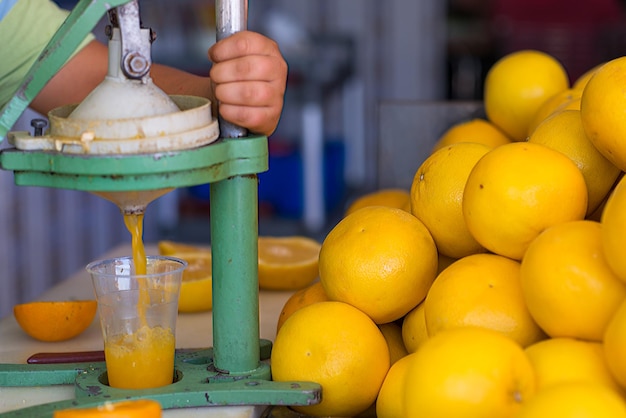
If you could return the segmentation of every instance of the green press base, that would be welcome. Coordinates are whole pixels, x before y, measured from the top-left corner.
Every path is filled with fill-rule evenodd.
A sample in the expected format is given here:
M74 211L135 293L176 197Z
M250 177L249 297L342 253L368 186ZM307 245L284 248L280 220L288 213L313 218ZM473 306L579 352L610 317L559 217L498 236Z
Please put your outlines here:
M72 399L38 405L0 414L1 418L28 417L51 418L55 411L72 408L93 407L111 401L138 399L152 399L158 401L164 409L190 408L220 406L270 405L307 405L319 403L321 396L321 388L319 384L311 382L271 382L271 371L267 361L271 351L271 341L261 340L260 345L261 360L258 368L247 373L234 375L217 372L213 366L213 348L194 351L181 351L176 354L175 367L175 382L162 388L129 390L112 388L107 383L105 362L44 365L40 364L0 364L0 386L25 387L74 384L76 397Z

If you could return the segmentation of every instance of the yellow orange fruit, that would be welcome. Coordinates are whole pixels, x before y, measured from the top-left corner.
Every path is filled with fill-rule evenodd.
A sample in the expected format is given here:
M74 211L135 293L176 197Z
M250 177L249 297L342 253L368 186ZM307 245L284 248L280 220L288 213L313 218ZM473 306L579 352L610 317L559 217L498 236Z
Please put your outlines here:
M614 391L602 385L585 382L567 382L545 388L539 391L530 399L522 405L517 418L543 418L547 417L574 418L590 417L597 418L626 418L626 404L623 398Z
M604 63L602 63L595 66L588 70L577 78L572 84L572 89L582 91L586 86L589 81L595 73Z
M603 345L599 342L586 341L572 338L550 338L538 342L526 348L526 352L534 368L537 379L537 390L553 385L565 382L586 382L604 385L618 392L622 390L612 375L606 362Z
M455 261L457 260L456 258L452 258L441 254L440 252L438 255L438 268L437 275Z
M287 236L281 237L259 236L258 241L258 278L260 288L270 290L294 290L301 289L312 283L318 276L318 261L321 244L314 239L302 236Z
M531 136L537 126L550 116L558 112L565 110L580 110L580 105L582 94L582 90L577 90L569 88L547 99L538 109L529 125L528 136Z
M626 215L626 177L622 177L618 182L606 201L604 209L601 216L602 234L602 248L604 256L611 269L622 281L626 283L626 257L624 257L624 250L626 247Z
M521 50L506 55L498 60L489 70L485 79L484 92L484 101L487 118L513 140L522 141L526 139L529 126L536 112L544 101L569 87L569 80L566 71L560 62L551 55L535 50Z
M626 117L623 112L626 107L626 91L622 88L626 82L626 57L621 57L612 60L601 66L588 82L583 90L581 102L581 116L584 129L589 139L602 154L622 171L626 171L626 143L623 139L626 135Z
M606 329L603 340L606 361L610 371L622 388L626 389L626 358L623 353L626 352L626 301L621 303L614 315L611 319Z
M140 399L138 400L128 400L112 402L106 401L101 405L94 407L67 409L55 411L52 418L160 418L162 415L162 409L160 403L154 400L146 399Z
M412 358L408 355L392 364L383 382L376 401L376 418L406 418L406 414L404 409L405 399L405 385L408 368Z
M402 336L404 345L409 353L415 352L428 338L428 331L426 325L424 313L424 303L422 302L416 307L404 316L402 324Z
M390 357L390 364L392 365L400 359L406 356L408 352L404 344L402 334L402 326L394 322L383 324L379 324L378 326L386 341L389 349Z
M346 209L344 216L352 213L359 209L369 206L385 206L397 208L410 211L410 196L408 190L399 188L387 188L367 193L355 199Z
M322 398L319 404L308 406L293 406L295 410L306 415L348 417L353 416L364 411L374 403L390 366L389 351L384 337L376 324L364 313L351 305L342 302L328 301L313 304L302 308L293 313L285 322L277 334L271 354L272 376L274 381L310 381L319 383L322 388Z
M496 331L525 347L546 337L530 315L523 297L520 279L520 262L494 254L477 254L459 259L440 274L431 287L424 302L424 315L427 331L430 338L447 329L472 326L490 329Z
M179 298L178 311L184 313L189 313L207 311L212 309L212 256L210 251L204 251L200 252L190 252L174 253L169 256L182 259L188 263L186 268L183 272Z
M478 161L468 178L463 197L463 215L469 230L478 242L491 252L515 259L520 260L532 240L542 231L548 227L566 221L584 219L587 209L587 187L582 173L573 161L562 153L540 144L521 142L517 142L494 148Z
M482 328L466 327L443 331L427 340L418 351L412 354L406 377L405 405L407 418L430 417L515 417L521 405L535 393L535 376L533 368L524 350L513 340L497 332Z
M72 300L70 301L43 301L31 302L15 305L13 309L14 317L19 325L29 336L40 341L51 342L65 341L78 336L87 329L94 319L97 309L97 302L93 300Z
M622 301L626 296L626 285L611 270L605 260L602 248L602 228L600 223L589 220L582 220L562 223L551 227L542 232L529 246L521 263L521 281L525 301L532 316L542 329L551 337L569 337L597 341L601 341L607 325Z
M320 279L329 299L349 303L366 313L378 324L392 322L402 317L422 301L435 277L437 269L437 249L428 229L413 215L400 209L380 206L371 206L360 209L342 219L327 235L322 244L319 260Z
M411 211L429 230L440 254L453 258L458 258L485 251L482 245L478 243L467 228L462 209L463 194L469 174L478 161L493 148L486 145L468 142L450 145L440 149L432 154L423 162L415 173L410 192L411 198Z
M278 318L277 325L277 331L278 331L287 318L296 311L301 308L317 302L325 301L329 300L320 281L317 281L312 284L304 288L297 291L290 296L283 306Z
M490 121L480 118L475 118L470 120L460 122L453 125L444 132L439 138L433 148L432 152L453 144L469 142L483 144L492 148L501 145L511 142L510 138L506 135Z
M554 114L540 124L529 138L529 142L541 144L563 153L574 161L584 176L588 192L588 204L587 215L591 214L602 202L612 188L621 171L600 153L587 137L584 130L579 110L564 110Z

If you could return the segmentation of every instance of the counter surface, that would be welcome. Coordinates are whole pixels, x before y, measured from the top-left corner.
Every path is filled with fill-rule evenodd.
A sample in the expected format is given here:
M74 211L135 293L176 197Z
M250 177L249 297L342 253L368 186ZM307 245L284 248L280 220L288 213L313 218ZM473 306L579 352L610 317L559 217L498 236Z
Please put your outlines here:
M71 340L52 343L40 342L30 337L22 331L11 314L0 320L0 363L25 363L32 354L43 352L68 352L98 350L103 350L103 343L99 320L97 316L85 332ZM73 385L54 388L14 388L0 387L0 413L23 407L56 400L73 398ZM176 329L176 348L203 348L212 346L212 312L190 314L184 313L179 314ZM259 314L260 338L274 341L277 321L283 305L293 292L261 291L259 295ZM79 271L42 295L38 300L95 299L90 277L86 271ZM106 258L131 254L130 247L124 245L113 249L101 258ZM155 246L146 246L146 254L159 254Z

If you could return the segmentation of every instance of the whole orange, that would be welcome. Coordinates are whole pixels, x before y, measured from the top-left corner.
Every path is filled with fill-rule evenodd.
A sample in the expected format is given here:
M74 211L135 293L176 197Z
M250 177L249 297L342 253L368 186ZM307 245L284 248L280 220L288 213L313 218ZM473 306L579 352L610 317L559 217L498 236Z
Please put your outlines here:
M484 101L487 118L513 140L522 141L526 139L531 121L538 109L545 100L569 87L569 79L566 71L560 62L549 54L535 50L521 50L506 55L498 60L489 70L485 79L484 90Z
M530 314L524 299L520 279L520 262L494 254L476 254L459 259L439 274L429 291L424 302L424 319L429 339L447 329L471 326L485 328L501 333L524 347L543 339L545 335Z
M626 296L626 285L611 270L605 259L602 248L602 228L599 222L588 220L561 223L545 230L530 244L521 263L521 282L525 301L532 316L547 334L552 337L568 337L596 341L601 341L607 325L622 301Z
M474 238L468 229L463 214L462 205L464 189L469 175L476 164L492 147L483 144L468 142L447 145L432 153L418 168L413 179L410 193L411 197L411 211L429 230L440 254L454 259L485 251L484 247Z
M459 122L453 125L449 128L440 136L432 150L433 152L452 144L469 142L482 144L493 147L505 144L511 142L510 138L490 121L480 118L475 118L470 120Z
M553 114L538 125L534 132L529 137L529 142L541 144L563 153L575 162L584 176L588 192L588 203L587 216L596 210L612 188L621 171L600 153L588 138L584 130L580 110L563 110Z
M584 219L587 209L588 192L583 174L573 161L562 153L540 144L523 142L516 142L492 149L478 161L468 178L463 197L463 214L468 228L476 240L491 252L511 258L521 260L530 242L542 231L548 227L566 221Z
M490 417L511 418L516 417L521 406L527 399L531 399L535 391L535 376L533 368L523 349L511 339L495 331L472 327L463 327L444 331L430 338L414 353L409 355L410 361L405 379L405 418L440 417Z
M323 416L352 417L364 411L374 403L390 366L389 350L383 335L377 326L365 313L354 307L342 302L329 301L312 304L297 310L286 320L276 336L271 355L272 379L279 382L304 381L318 382L322 388L322 398L319 404L307 406L293 406L295 410L306 415Z
M626 135L626 91L623 87L626 83L626 57L620 57L606 63L597 69L586 85L583 90L580 110L584 129L589 139L603 155L621 170L626 171L626 141L623 140Z
M422 301L435 277L437 270L437 250L431 234L421 221L411 214L401 209L381 206L370 206L358 210L342 219L328 234L322 244L319 259L319 270L321 282L329 299L347 303L356 307L367 314L378 324L394 321L402 317Z

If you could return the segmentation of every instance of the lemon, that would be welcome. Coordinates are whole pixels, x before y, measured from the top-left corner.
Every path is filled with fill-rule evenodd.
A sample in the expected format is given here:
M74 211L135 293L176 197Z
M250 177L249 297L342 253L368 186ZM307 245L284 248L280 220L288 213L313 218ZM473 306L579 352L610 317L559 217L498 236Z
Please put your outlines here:
M405 316L402 323L402 336L404 345L409 353L415 352L428 338L428 333L424 313L424 304L423 302L408 313Z
M626 257L624 257L624 248L626 248L626 221L626 181L624 176L618 182L614 189L608 198L601 216L602 234L602 250L605 258L612 271L626 284Z
M258 241L258 278L260 288L270 290L295 290L304 288L318 278L318 261L321 244L314 239L302 236L285 236L281 237L259 236Z
M491 252L518 260L522 258L530 242L542 231L548 227L566 221L584 219L587 209L587 189L583 175L574 162L563 154L546 146L533 143L518 142L494 148L478 161L468 178L463 197L463 214L468 228L477 241Z
M344 216L354 212L359 209L369 206L384 206L393 207L405 210L410 212L410 198L409 191L401 188L386 188L364 194L355 199L346 209Z
M77 336L86 330L93 321L97 310L97 302L93 300L73 300L71 301L43 301L31 302L15 305L13 309L14 317L23 331L33 338L40 341L51 342L65 341Z
M541 123L529 138L529 142L541 144L563 153L574 161L584 176L588 192L588 203L587 216L595 211L600 205L612 188L621 171L600 153L587 137L582 124L580 110L563 110L552 115Z
M622 390L611 374L605 359L604 348L602 343L569 338L550 338L538 342L526 348L526 352L534 368L537 378L537 391L546 387L564 382L589 382L603 385L620 393Z
M522 141L526 139L532 119L544 101L569 87L569 80L566 71L560 62L551 55L535 50L521 50L506 55L498 60L489 70L485 78L484 95L485 110L488 119L514 141Z
M376 401L376 418L406 418L406 414L404 409L405 399L405 385L408 368L411 361L411 357L407 355L396 362L391 366L383 382Z
M421 221L411 214L401 209L379 206L370 206L358 210L347 216L331 229L322 244L319 259L319 267L320 279L329 299L351 304L367 314L378 324L391 322L401 318L422 301L435 277L437 269L437 250L431 234Z
M515 341L522 346L527 346L546 337L542 331L531 316L526 306L522 292L520 277L520 263L505 257L493 254L477 254L459 259L440 274L431 287L424 302L424 315L427 331L430 338L447 329L471 326L491 329L500 333Z
M430 417L444 417L448 418L463 417L515 417L523 402L532 397L535 391L535 376L533 368L524 350L513 340L497 332L483 328L463 327L444 331L430 338L412 355L405 380L405 409L407 418Z
M385 338L375 323L365 313L350 305L342 302L328 301L311 304L296 311L284 322L276 337L271 355L272 376L274 381L310 381L319 383L322 388L322 398L319 404L308 406L293 406L295 410L305 415L324 416L349 417L364 411L374 403L390 366L389 352Z
M469 142L483 144L492 148L501 145L512 142L502 131L489 121L481 118L475 118L470 120L459 122L448 128L438 139L432 150L433 153L438 150L453 144Z
M415 173L411 188L411 211L429 230L436 244L439 254L453 258L458 258L485 251L482 245L477 242L468 229L464 220L462 207L463 193L469 174L477 162L493 148L486 145L468 142L450 145L440 149L432 154L423 162Z
M531 243L521 263L521 281L525 301L532 316L542 329L551 337L569 337L597 341L601 341L607 325L621 302L626 296L626 286L610 269L603 255L600 223L588 220L561 223L545 230Z
M571 418L580 418L584 417L595 418L626 418L626 402L615 392L602 385L585 382L568 382L548 387L539 391L530 399L524 403L516 418L543 418L548 417Z
M626 171L626 144L623 139L626 135L626 120L624 109L626 109L626 91L622 88L626 82L626 57L620 57L607 62L598 69L588 82L583 90L581 102L581 116L584 129L589 139L602 154L622 171Z

